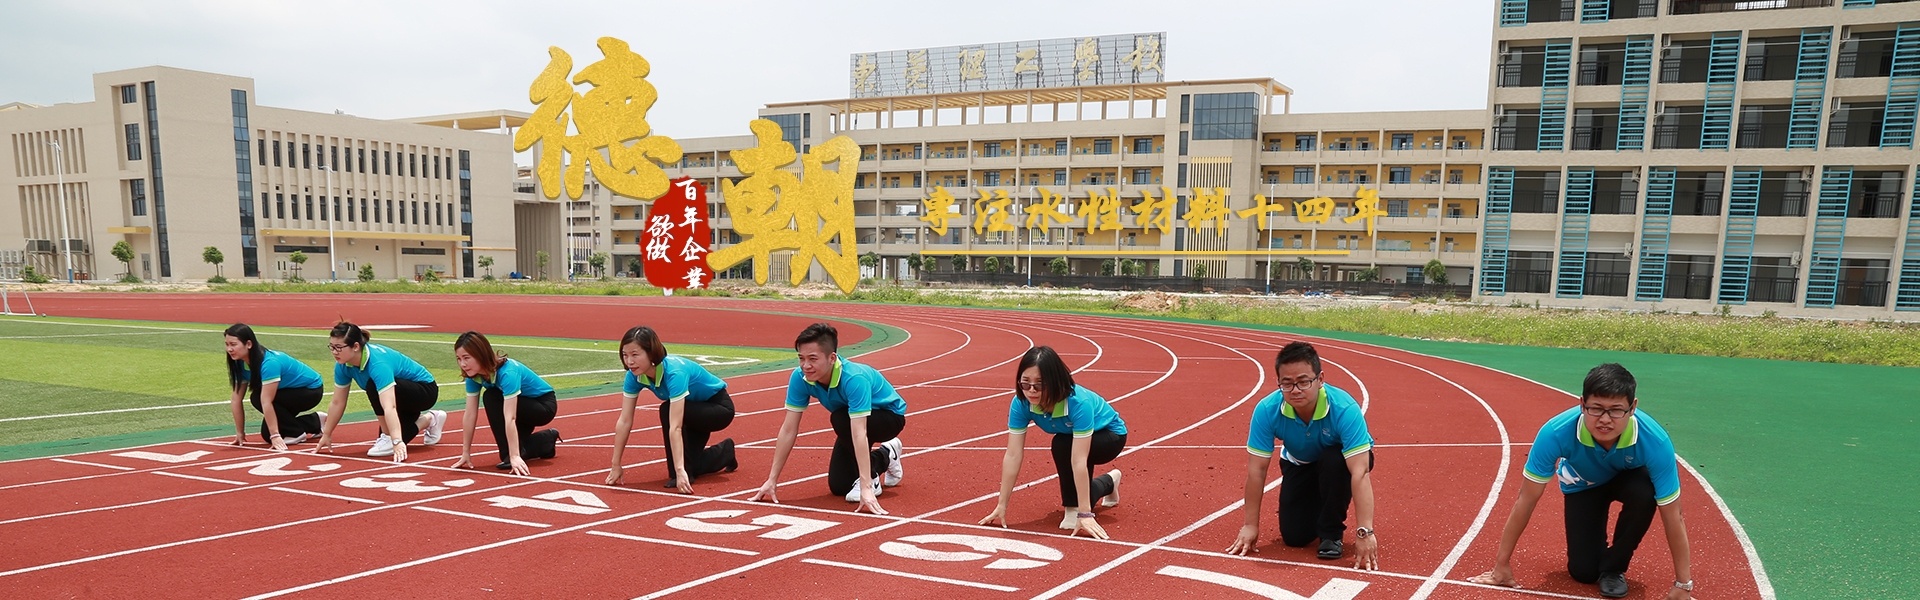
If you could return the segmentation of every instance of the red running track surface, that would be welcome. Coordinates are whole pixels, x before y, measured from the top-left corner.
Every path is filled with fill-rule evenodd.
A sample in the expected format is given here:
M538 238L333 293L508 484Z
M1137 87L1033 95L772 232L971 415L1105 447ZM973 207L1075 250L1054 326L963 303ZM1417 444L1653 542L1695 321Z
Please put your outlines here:
M56 315L214 322L238 317L278 325L321 326L344 304L363 322L430 324L441 332L516 326L515 335L599 338L644 314L672 325L669 342L780 346L813 318L870 320L905 329L910 340L856 358L883 370L908 401L906 480L880 497L890 516L861 515L827 492L823 476L832 434L820 410L811 411L781 479L780 504L744 502L764 479L783 410L785 371L731 378L738 416L724 434L738 441L741 471L701 477L691 497L660 488L666 474L654 415L636 415L622 486L605 486L618 395L566 400L554 425L567 434L556 459L533 461L534 478L448 467L461 455L458 412L439 447L417 446L407 464L363 457L373 424L343 425L337 454L279 453L212 440L9 463L0 480L0 539L10 540L0 563L0 597L257 598L312 594L351 598L398 592L410 597L727 598L755 595L832 599L920 597L1158 599L1168 596L1341 599L1595 597L1595 590L1565 575L1559 494L1544 499L1514 559L1524 590L1491 589L1464 582L1488 568L1537 426L1573 400L1543 385L1481 367L1355 343L1318 339L1328 380L1364 402L1376 446L1382 572L1368 572L1277 543L1273 491L1263 497L1262 544L1251 558L1222 554L1240 527L1246 423L1255 403L1272 390L1272 355L1294 335L1197 324L975 309L693 298L374 298L326 296L162 296L68 295L46 303ZM1110 542L1064 536L1047 435L1030 435L1007 529L975 525L994 505L1014 363L1034 343L1055 346L1076 370L1076 381L1110 399L1129 424L1129 451L1109 466L1125 472L1120 506L1098 510ZM1688 516L1694 578L1705 598L1768 598L1730 519L1689 473L1680 500ZM1657 520L1629 573L1633 598L1660 597L1673 572ZM478 432L475 463L494 463L490 432Z

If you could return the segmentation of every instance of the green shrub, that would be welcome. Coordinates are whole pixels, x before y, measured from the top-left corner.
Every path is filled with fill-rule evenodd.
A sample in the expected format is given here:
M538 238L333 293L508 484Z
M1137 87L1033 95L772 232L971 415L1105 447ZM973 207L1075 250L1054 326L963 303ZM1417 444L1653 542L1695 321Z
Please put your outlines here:
M143 283L143 280L130 274L126 274L117 280L121 283L129 283L134 284ZM210 278L209 283L214 283Z
M365 282L375 281L376 277L375 271L371 264L363 264L358 271L357 277L358 281Z
M207 280L207 283L212 284L224 284L229 282L223 275L215 275ZM138 278L133 278L135 283L139 282Z
M36 272L35 268L30 265L22 267L21 278L25 283L50 283L51 279Z

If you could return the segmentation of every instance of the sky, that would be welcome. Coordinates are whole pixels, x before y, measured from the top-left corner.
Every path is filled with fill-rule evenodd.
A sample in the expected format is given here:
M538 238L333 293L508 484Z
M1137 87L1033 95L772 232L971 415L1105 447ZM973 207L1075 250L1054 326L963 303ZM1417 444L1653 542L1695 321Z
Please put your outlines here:
M1294 113L1477 109L1485 107L1495 0L1350 0L1017 2L730 2L719 0L598 2L399 1L133 0L62 1L0 0L0 19L9 31L0 38L0 101L45 104L91 101L91 74L156 64L254 78L258 105L387 119L501 109L532 112L527 88L547 64L549 45L572 54L576 70L602 57L594 42L604 35L622 39L652 64L651 82L661 96L647 117L656 134L685 138L749 134L746 125L765 104L847 98L850 54L911 48L1164 31L1163 63L1169 80L1272 78L1294 89Z

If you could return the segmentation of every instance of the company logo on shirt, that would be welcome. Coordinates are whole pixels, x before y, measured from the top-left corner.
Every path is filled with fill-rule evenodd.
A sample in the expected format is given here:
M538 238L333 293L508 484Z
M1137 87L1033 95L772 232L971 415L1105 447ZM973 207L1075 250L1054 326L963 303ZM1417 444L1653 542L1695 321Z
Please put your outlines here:
M1592 484L1584 479L1575 471L1574 471L1569 463L1563 461L1558 471L1558 478L1563 485L1573 486L1586 485Z

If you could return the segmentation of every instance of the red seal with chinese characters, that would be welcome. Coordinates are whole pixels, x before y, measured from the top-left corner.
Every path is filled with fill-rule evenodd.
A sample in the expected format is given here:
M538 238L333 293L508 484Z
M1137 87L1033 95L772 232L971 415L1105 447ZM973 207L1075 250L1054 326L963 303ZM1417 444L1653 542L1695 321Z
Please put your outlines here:
M649 284L666 289L694 289L707 287L713 278L713 273L706 263L712 236L708 221L707 194L704 186L690 177L672 181L667 193L654 201L640 239L644 271Z

